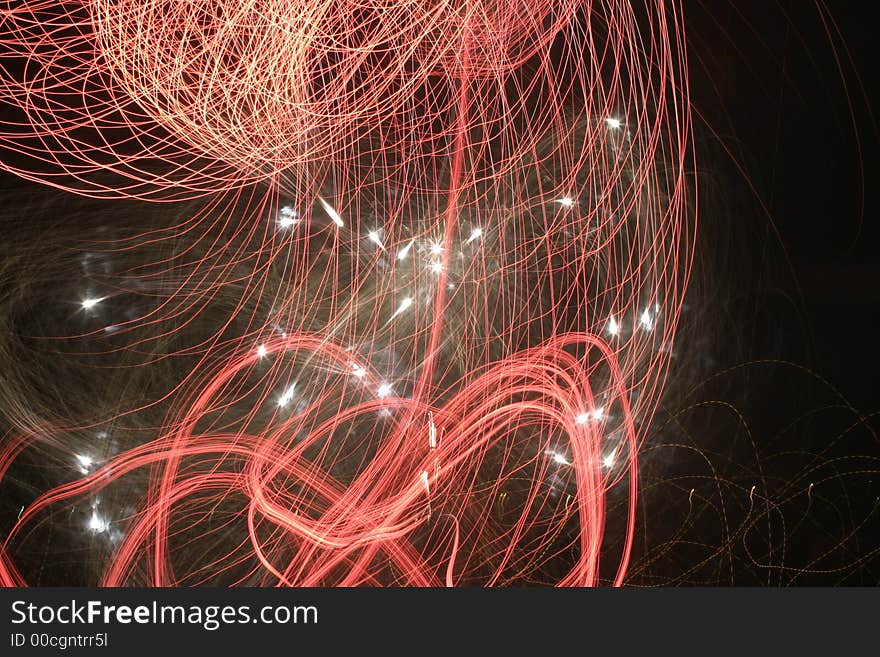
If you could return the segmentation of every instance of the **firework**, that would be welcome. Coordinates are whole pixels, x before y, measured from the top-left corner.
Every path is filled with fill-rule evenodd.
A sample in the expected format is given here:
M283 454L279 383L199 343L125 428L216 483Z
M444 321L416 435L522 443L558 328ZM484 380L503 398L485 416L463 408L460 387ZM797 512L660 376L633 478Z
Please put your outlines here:
M628 2L288 3L50 2L31 0L3 13L0 53L21 65L0 81L0 97L15 118L0 135L6 171L85 196L170 202L204 198L190 213L159 228L96 239L88 252L108 258L107 272L87 270L76 303L87 329L63 334L97 357L118 356L110 371L172 367L176 377L163 394L132 399L131 393L61 420L30 412L0 453L0 475L30 451L48 451L68 466L69 481L55 482L26 505L4 543L0 575L7 584L26 582L11 558L42 518L86 505L81 530L108 542L102 584L421 585L545 583L580 585L624 581L632 544L639 448L661 395L691 262L693 220L688 97L681 19L675 4L649 2L647 31ZM59 434L82 434L114 422L131 436L98 454L71 451ZM608 537L606 497L613 487L626 491L621 531Z

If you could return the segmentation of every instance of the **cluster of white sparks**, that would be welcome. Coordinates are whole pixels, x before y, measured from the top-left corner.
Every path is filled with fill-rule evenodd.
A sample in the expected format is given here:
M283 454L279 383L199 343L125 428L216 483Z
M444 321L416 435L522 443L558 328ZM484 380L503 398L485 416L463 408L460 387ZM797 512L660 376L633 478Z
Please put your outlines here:
M437 275L444 272L443 256L450 247L441 240L425 240L408 237L393 251L396 262L403 263L415 257L424 257L423 267ZM301 224L301 214L291 205L283 205L274 219L277 230L288 232ZM645 307L633 321L634 330L653 332L660 312L659 305ZM604 426L609 419L604 407L599 406L591 410L581 412L574 417L576 426L593 425ZM479 244L482 248L486 243L485 227L473 225L466 237L459 242L460 257L465 258L464 248ZM87 523L87 529L94 534L109 532L110 521L99 513L95 504ZM383 227L379 226L366 230L365 239L383 253L387 253L390 245L385 243ZM341 215L328 200L319 196L317 200L326 215L338 229L344 229L346 225ZM406 294L391 312L387 323L392 322L412 309L416 301L412 294ZM603 331L615 339L625 330L620 317L612 314L607 319ZM286 385L276 399L277 408L286 408L296 397L296 383ZM376 398L385 399L395 394L391 381L372 379ZM76 454L75 466L82 475L90 475L95 464L94 459L86 454ZM558 205L561 211L569 211L579 206L578 199L570 195L565 195L548 202ZM108 296L87 296L78 302L83 311L94 311ZM571 460L562 451L548 450L544 452L555 465L572 466ZM350 375L362 381L368 378L368 369L362 364L353 360L350 365ZM613 468L618 456L618 445L600 458L601 466L608 470ZM431 415L428 427L429 449L436 449L438 441L436 426ZM622 120L609 116L604 122L609 130L616 131L625 126ZM265 343L255 346L256 356L262 360L271 354ZM421 476L426 492L430 493L427 471L421 471ZM105 331L115 330L116 326L108 326ZM455 283L446 282L451 290Z

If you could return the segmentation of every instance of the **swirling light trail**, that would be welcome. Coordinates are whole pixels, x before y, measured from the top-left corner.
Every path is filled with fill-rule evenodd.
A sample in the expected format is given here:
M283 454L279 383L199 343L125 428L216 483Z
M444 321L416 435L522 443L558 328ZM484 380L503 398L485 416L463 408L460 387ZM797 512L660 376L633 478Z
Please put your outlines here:
M8 63L0 77L0 99L15 116L0 133L4 170L86 196L171 201L207 197L204 208L182 222L102 244L105 252L121 258L167 240L172 254L124 271L115 286L151 299L148 310L79 336L84 340L127 339L118 350L151 354L151 363L185 355L199 360L167 396L118 409L113 418L167 403L167 417L155 438L88 464L28 504L1 545L0 580L8 586L25 583L12 558L40 519L145 472L146 492L133 512L91 512L88 531L117 536L102 584L420 585L543 583L579 585L624 581L633 543L640 445L660 397L691 261L690 127L682 23L678 4L649 0L642 11L620 0L478 0L358 2L99 0L26 0L0 11L0 53ZM232 286L240 293L221 321L185 349L162 353L159 339L197 327ZM0 477L25 449L58 449L47 427L2 442ZM609 539L606 498L619 484L627 496L622 527ZM95 313L112 292L89 291L80 306ZM111 419L97 414L71 423L83 428ZM617 560L610 573L600 569L603 553ZM199 560L175 558L182 549Z

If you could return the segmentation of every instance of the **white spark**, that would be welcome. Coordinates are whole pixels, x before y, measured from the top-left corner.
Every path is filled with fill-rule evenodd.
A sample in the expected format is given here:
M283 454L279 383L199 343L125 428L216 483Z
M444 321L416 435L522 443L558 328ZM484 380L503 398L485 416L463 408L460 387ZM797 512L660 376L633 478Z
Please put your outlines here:
M93 463L93 458L87 455L76 455L76 459L80 466L79 469L83 474L88 474L89 470Z
M383 244L377 231L374 230L369 232L367 236L370 241L377 245L380 249L385 250L385 248Z
M605 456L602 460L604 467L610 469L614 465L616 458L616 448L612 452Z
M440 255L443 251L443 245L439 243L435 243L431 245L430 250L431 255Z
M403 248L398 252L397 257L398 260L401 261L405 260L409 254L409 253L415 242L415 240L412 240Z
M267 348L264 344L260 344L262 345L259 345L256 351L259 358L263 358L268 354L268 350Z
M585 425L591 418L596 421L601 421L604 416L604 407L597 407L592 413L584 412L579 413L575 419L577 425Z
M380 398L384 398L390 396L392 392L392 387L390 383L383 382L377 390L377 396Z
M89 529L96 533L102 533L106 531L109 527L109 522L98 515L97 511L93 511L92 515L89 521L88 526Z
M436 448L437 444L437 440L436 427L434 421L432 412L429 412L429 448L432 450Z
M413 303L413 298L408 296L403 299L400 303L396 311L392 314L391 320L392 320L405 311L411 307Z
M297 223L298 223L298 213L290 206L285 206L280 209L277 224L280 228L285 229L291 227Z
M570 196L566 196L557 200L557 202L563 206L563 207L570 208L574 205L574 200Z
M99 303L108 297L101 297L99 298L87 298L81 301L81 307L85 310L89 310L96 306Z
M620 128L622 124L620 120L616 118L612 117L607 117L605 121L608 127L614 130L616 130Z
M570 463L565 456L559 453L553 452L553 461L561 465L570 465Z
M617 321L613 315L612 315L609 320L607 328L609 334L614 336L618 335L620 331L620 327Z
M424 486L427 494L430 495L430 490L428 472L424 470L420 472L421 479Z
M469 244L474 241L478 239L482 236L483 232L480 227L477 227L472 230L470 237L467 239L466 243Z
M442 273L443 269L442 262L438 261L433 261L431 265L431 270L433 273L438 274Z
M344 227L344 223L342 219L335 209L325 200L321 197L318 197L318 199L322 205L325 211L334 223L339 227Z
M649 309L645 309L640 318L640 322L647 332L653 330L653 319L651 316Z
M364 378L367 373L366 369L360 365L356 363L352 363L352 374L356 377L360 379Z
M279 398L278 403L278 407L284 407L293 399L295 391L295 384L290 384L292 385L288 386Z

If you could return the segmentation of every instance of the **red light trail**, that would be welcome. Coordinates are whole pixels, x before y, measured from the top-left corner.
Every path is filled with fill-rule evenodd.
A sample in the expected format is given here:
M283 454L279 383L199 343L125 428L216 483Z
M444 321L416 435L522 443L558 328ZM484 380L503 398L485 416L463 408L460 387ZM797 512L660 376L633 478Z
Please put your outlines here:
M116 418L167 402L167 417L150 439L102 458L69 450L48 439L55 426L6 438L0 453L0 478L26 450L52 450L71 466L71 482L47 490L25 507L1 546L0 579L5 585L25 585L12 555L31 529L52 513L94 500L86 530L113 543L101 584L190 585L213 583L308 586L405 585L622 584L627 573L636 516L639 450L661 396L691 262L695 217L683 24L678 3L508 1L354 2L96 0L65 3L29 0L0 11L0 100L12 116L0 132L4 170L84 196L169 202L206 197L191 217L102 245L112 257L167 241L165 259L124 271L125 284L149 291L151 308L80 336L89 340L111 333L153 364L184 354L198 361L166 399L137 399ZM143 472L148 484L135 509L97 507L100 492ZM83 292L79 312L96 313L119 291L108 288ZM236 290L221 325L203 326L204 309ZM625 491L618 533L608 536L609 490ZM170 334L197 333L187 348L164 354L157 345ZM113 417L66 417L67 426L94 427Z

